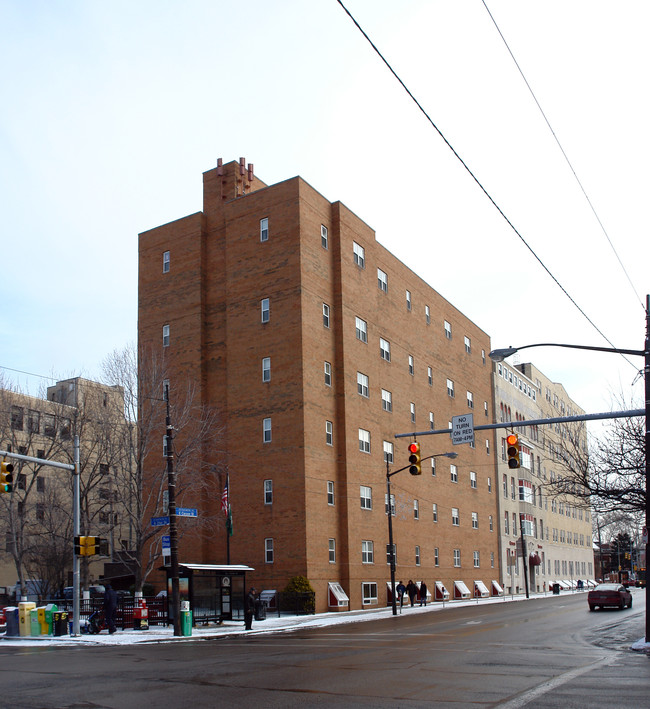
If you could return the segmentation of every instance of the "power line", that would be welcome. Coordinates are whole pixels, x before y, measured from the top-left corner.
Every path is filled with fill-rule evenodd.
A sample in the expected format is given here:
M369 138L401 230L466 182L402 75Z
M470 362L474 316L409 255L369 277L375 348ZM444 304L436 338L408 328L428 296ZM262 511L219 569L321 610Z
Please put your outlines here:
M549 129L573 175L599 225L622 269L635 295L645 312L645 306L616 250L609 236L607 231L578 176L568 156L558 138L538 100L496 21L489 9L485 0L482 0L485 8L496 28L522 78Z
M337 1L395 78L406 92L457 159L469 174L483 193L549 276L580 313L610 346L616 348L611 341L597 326L566 290L528 243L488 192L476 176L443 134L423 107L360 25L341 0ZM631 365L637 367L624 357Z

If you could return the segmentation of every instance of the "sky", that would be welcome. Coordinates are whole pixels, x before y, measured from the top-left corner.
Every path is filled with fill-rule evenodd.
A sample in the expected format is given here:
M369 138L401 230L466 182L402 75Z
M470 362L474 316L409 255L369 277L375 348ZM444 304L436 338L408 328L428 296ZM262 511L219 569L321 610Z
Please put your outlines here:
M650 105L648 90L650 4L645 0L401 0L347 0L343 2L437 127L432 126L336 0L250 0L244 4L215 0L110 0L0 0L0 59L3 103L0 113L0 205L2 212L2 286L0 376L35 395L48 377L100 376L103 358L137 338L137 233L202 209L202 173L243 155L267 185L299 175L331 201L341 201L376 231L377 239L490 336L493 348L547 342L643 349L650 255L647 220ZM643 407L643 380L633 383L642 358L541 347L518 355L566 387L569 396L590 414L620 408L612 399L623 398Z

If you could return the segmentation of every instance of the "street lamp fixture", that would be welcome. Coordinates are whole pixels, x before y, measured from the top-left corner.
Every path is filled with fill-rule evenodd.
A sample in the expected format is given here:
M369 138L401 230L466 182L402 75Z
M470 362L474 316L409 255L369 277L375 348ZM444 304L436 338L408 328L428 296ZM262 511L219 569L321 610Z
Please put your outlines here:
M391 488L391 477L398 473L402 472L411 468L411 464L390 473L389 462L387 459L386 464L387 503L388 530L389 542L389 554L391 581L392 615L397 615L395 588L395 571L396 569L393 538L392 519ZM446 453L430 455L420 459L420 463L427 460L439 457L445 457L453 459L458 457L457 452L446 452Z
M649 424L650 416L650 295L646 295L646 324L645 347L641 350L625 349L578 345L559 343L543 343L498 349L492 350L489 354L490 359L495 362L501 362L508 357L521 350L534 347L557 347L631 355L644 357L645 401L645 417L646 421L645 442L645 521L646 539L645 543L646 561L646 568L648 561L648 554L650 547L647 536L650 531L650 432ZM650 644L650 585L646 582L646 609L645 640L646 644Z

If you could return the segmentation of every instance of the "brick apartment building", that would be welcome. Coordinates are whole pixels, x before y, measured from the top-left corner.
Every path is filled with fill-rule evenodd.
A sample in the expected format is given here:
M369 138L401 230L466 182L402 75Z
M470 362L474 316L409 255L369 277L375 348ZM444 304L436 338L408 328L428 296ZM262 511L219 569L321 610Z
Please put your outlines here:
M406 465L408 440L394 434L448 428L452 416L473 412L476 425L494 421L489 336L376 241L374 231L340 202L331 203L299 176L267 187L243 161L224 164L203 174L203 210L139 235L139 346L162 353L170 374L170 395L189 380L198 388L202 402L218 407L224 429L218 450L209 455L229 472L234 531L231 541L231 562L255 568L250 579L258 589L282 589L291 576L306 575L316 592L317 611L327 610L332 584L340 584L354 609L388 602L386 460L393 471ZM398 579L426 582L431 593L440 581L452 596L465 584L472 595L479 580L488 588L499 577L495 435L478 431L475 446L452 446L448 435L419 436L423 457L455 450L459 458L425 460L421 477L404 472L392 478L394 535ZM199 545L180 540L180 563L226 563L225 530L203 535ZM218 514L222 489L215 489L209 498L188 502L206 516Z

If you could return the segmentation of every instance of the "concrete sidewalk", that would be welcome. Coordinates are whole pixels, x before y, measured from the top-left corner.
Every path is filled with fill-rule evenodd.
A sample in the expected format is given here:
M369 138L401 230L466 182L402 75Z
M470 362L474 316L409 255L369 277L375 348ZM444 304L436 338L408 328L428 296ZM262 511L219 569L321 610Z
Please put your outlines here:
M26 636L14 637L0 636L4 647L10 646L23 647L28 646L95 645L127 645L139 643L190 642L211 639L246 635L251 636L267 633L289 632L306 628L319 628L343 624L355 623L392 617L392 607L377 608L299 616L279 616L269 613L264 621L254 621L252 630L246 631L243 621L225 621L222 625L213 624L192 628L192 636L174 636L172 627L154 626L146 630L137 630L129 629L110 635L105 631L97 635L82 634L78 636ZM430 603L426 606L406 606L397 609L398 614L443 612L447 609L462 606L479 606L489 604L527 601L524 595L508 596ZM643 637L639 640L636 636L629 638L631 648L640 651L650 652L650 643L645 643ZM549 593L544 594L531 594L531 599L558 598ZM566 595L586 594L586 590L562 594Z

